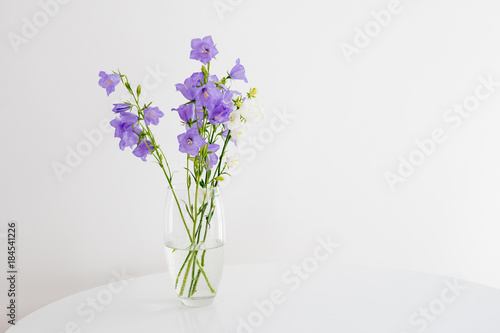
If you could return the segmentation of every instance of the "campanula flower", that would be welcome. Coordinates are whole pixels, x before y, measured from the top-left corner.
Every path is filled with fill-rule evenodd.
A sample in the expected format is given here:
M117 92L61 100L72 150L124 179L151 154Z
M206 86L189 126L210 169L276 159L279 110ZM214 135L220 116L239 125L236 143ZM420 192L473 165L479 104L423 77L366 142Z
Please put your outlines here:
M239 110L244 118L248 121L256 124L260 124L264 118L264 106L262 102L258 99L253 98L251 99L247 99Z
M133 151L134 155L140 158L144 161L146 161L147 156L154 150L154 146L152 145L151 141L147 140L148 141L141 141L138 145Z
M237 152L236 152L231 155L227 157L226 162L229 169L231 170L235 169L240 166L241 161L241 157L239 153Z
M232 108L228 106L228 105L224 103L219 103L213 110L209 110L208 118L210 123L214 125L221 124L226 122L229 121L231 112L232 112Z
M216 86L213 82L208 82L208 83L198 88L195 98L197 104L203 106L211 108L214 107L217 102L222 99L223 96L222 93Z
M241 142L245 140L247 136L247 130L245 126L241 126L231 130L231 138L237 143Z
M179 83L175 85L176 89L176 90L181 92L185 98L191 101L195 99L196 92L196 88L202 85L204 80L204 76L202 72L192 73L191 77L187 78L184 82L185 83Z
M198 154L199 150L203 145L207 144L205 140L198 132L198 128L190 128L186 133L178 135L179 151L183 153L187 153L193 156L195 156Z
M105 88L108 96L111 95L109 94L115 91L115 89L116 85L120 83L121 78L119 74L108 74L103 71L102 71L98 74L101 78L98 83L101 87Z
M240 59L237 59L236 61L236 65L232 68L229 74L231 78L231 79L244 80L245 83L248 83L248 81L245 75L245 71L244 67L240 64Z
M195 107L193 103L189 104L182 105L177 108L178 109L173 108L172 111L177 111L182 121L186 123L190 122L194 117L194 113Z
M128 104L124 103L117 103L119 104L114 104L113 103L114 107L112 110L113 112L118 113L126 112L130 110L131 108L132 107Z
M136 146L139 141L139 137L142 132L142 129L138 126L134 126L132 129L124 131L122 135L122 137L119 144L119 148L123 151L125 147L129 147L131 148L135 146Z
M164 113L157 107L146 107L144 110L144 120L145 124L149 126L150 124L157 125L158 125L159 121L159 118L163 117Z
M115 128L115 134L114 136L122 139L123 137L123 132L128 131L132 130L133 125L137 123L138 122L138 118L135 114L127 113L121 113L120 116L114 119L110 122L110 125Z
M234 110L234 111L230 113L228 121L225 124L226 128L230 130L232 130L241 126L243 126L243 122L241 120L241 114L240 110Z
M191 47L192 49L190 54L190 58L192 59L201 61L205 65L210 62L213 57L218 54L218 50L216 48L214 44L211 36L207 36L202 39L197 38L191 41Z

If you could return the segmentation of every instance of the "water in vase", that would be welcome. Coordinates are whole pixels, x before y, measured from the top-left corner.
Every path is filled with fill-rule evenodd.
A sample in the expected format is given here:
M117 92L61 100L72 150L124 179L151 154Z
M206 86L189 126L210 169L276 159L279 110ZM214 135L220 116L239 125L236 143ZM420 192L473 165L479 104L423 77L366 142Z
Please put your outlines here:
M215 239L208 239L204 242L195 246L190 246L189 239L177 239L168 241L165 245L168 269L171 277L175 285L175 289L182 303L189 306L201 306L211 303L216 294L219 284L223 267L224 247L222 241Z

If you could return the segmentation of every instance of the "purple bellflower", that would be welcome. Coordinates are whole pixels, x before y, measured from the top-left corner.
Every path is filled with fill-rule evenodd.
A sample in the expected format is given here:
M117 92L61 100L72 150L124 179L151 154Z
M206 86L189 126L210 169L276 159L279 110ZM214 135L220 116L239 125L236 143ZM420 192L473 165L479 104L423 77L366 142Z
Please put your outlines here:
M208 83L198 88L195 98L197 104L203 106L211 108L214 107L217 102L223 97L221 92L216 86L213 82L208 82Z
M101 87L105 88L108 96L113 92L115 91L115 89L116 85L120 83L121 79L120 75L118 74L108 74L103 71L100 71L99 75L101 78L98 83Z
M142 132L142 130L139 126L135 126L138 121L138 117L136 115L129 113L120 113L120 116L111 121L110 125L115 128L115 136L121 139L119 143L119 147L122 151L126 147L132 147L136 145L139 140L139 136Z
M236 61L236 65L232 68L229 74L232 79L242 80L246 83L248 83L248 81L245 75L245 69L240 63L240 59L237 59Z
M198 128L191 128L185 133L178 136L179 147L179 151L183 153L187 153L193 156L195 156L198 154L199 150L203 145L207 144L203 137L198 133Z
M159 118L163 117L164 113L157 107L146 107L144 110L144 120L145 124L149 126L150 124L157 125L158 125L159 121Z
M119 104L114 104L113 103L114 107L112 110L113 112L118 113L126 112L130 110L131 108L132 107L128 104L124 103L117 103Z
M228 106L228 105L224 103L221 103L214 107L214 109L209 111L208 119L211 124L215 125L224 123L230 120L230 115L232 111L232 108Z
M189 104L182 105L177 108L178 109L173 108L172 111L177 111L182 121L186 123L190 122L194 117L194 111L195 107L193 103Z
M149 140L145 141L141 141L138 145L133 151L134 155L140 158L144 161L146 161L147 156L154 150L154 146L152 144Z
M115 134L114 136L122 139L123 138L123 134L124 132L132 130L133 125L137 123L138 122L138 118L135 114L127 113L121 113L120 116L114 119L110 122L110 125L115 128Z
M139 137L142 132L142 130L139 126L135 126L131 129L123 132L123 134L119 144L119 148L123 151L125 147L129 147L132 148L137 145L139 141Z
M203 84L204 76L202 72L192 73L191 77L187 78L184 82L185 83L179 83L175 85L176 89L176 90L181 92L185 98L191 101L195 99L196 92L196 88L202 85Z
M202 39L197 38L191 41L191 47L192 49L190 54L190 58L192 59L201 61L205 65L210 62L213 57L218 54L218 50L216 48L214 44L211 36L207 36Z

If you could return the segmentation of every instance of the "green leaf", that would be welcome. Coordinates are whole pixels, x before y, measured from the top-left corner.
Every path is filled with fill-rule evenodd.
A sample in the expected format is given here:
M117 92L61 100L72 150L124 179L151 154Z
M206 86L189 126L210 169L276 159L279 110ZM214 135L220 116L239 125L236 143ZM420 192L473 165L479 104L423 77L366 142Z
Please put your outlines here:
M207 201L206 203L205 203L201 206L199 211L198 212L197 216L199 215L203 215L205 210L206 210L208 203Z
M185 201L183 199L182 201L184 204L186 208L186 210L192 220L194 221L194 219L191 213L191 211L189 207ZM191 208L192 210L192 205Z

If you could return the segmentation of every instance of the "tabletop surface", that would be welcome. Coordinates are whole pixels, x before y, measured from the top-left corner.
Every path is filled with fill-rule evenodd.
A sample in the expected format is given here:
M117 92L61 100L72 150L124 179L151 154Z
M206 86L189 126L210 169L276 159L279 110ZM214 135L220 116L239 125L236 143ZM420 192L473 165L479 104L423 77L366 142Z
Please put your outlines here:
M6 332L10 333L30 333L145 332L218 332L252 333L277 332L396 333L432 332L449 333L500 333L500 290L452 278L409 271L364 267L337 267L326 263L313 271L298 270L297 266L280 264L236 265L225 267L218 295L212 305L198 308L187 308L177 300L168 273L155 274L112 283L75 294L48 305L28 315Z

